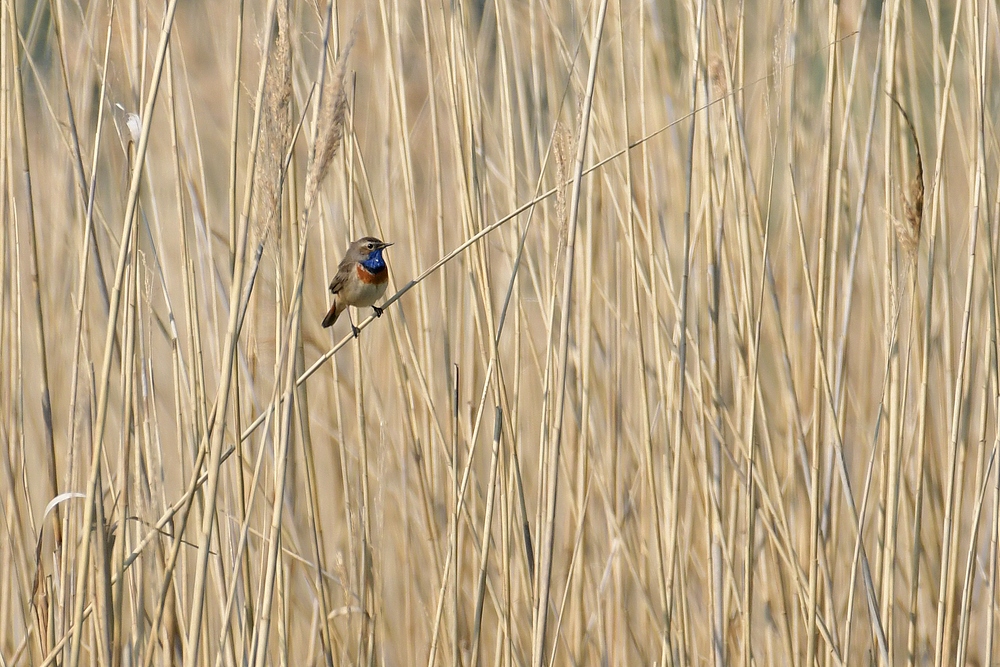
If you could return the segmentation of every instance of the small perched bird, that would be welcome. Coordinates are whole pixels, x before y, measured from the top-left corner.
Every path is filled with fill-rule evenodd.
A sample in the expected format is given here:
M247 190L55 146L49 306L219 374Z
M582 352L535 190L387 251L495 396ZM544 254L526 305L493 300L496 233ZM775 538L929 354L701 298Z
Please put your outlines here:
M360 308L371 306L376 316L381 317L383 310L373 304L384 294L388 281L388 269L382 254L384 249L392 245L373 237L364 237L352 243L348 249L329 287L333 297L333 302L322 323L323 328L331 327L342 312L349 306ZM355 338L360 333L351 321L351 325Z

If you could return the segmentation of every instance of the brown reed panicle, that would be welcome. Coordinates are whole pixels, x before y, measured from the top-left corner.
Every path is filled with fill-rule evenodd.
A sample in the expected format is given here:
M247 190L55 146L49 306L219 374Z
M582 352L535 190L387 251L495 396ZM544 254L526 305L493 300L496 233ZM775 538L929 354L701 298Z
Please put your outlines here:
M273 37L274 43L265 78L264 108L261 123L261 148L259 154L259 164L254 175L254 200L258 230L269 228L274 221L279 219L280 198L284 179L283 169L285 157L292 134L292 109L291 60L289 42L288 1L284 0L277 4Z
M904 220L893 219L893 223L899 244L910 258L915 258L920 234L924 200L923 168L920 148L915 129L908 114L900 103L891 93L886 93L903 117L908 128L915 148L915 173L907 192L902 195L902 200L904 212Z
M347 108L347 95L345 83L347 78L347 61L356 39L360 18L360 13L353 25L349 38L343 49L332 76L324 77L320 98L320 106L317 124L316 145L307 172L305 191L305 205L304 212L308 215L320 185L325 178L330 164L338 149L343 137L343 131Z

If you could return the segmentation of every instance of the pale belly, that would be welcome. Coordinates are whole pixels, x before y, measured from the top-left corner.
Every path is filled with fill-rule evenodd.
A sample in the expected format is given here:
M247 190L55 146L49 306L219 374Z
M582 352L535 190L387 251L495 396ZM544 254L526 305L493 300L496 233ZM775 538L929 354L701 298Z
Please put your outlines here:
M387 282L383 282L378 284L359 281L352 281L340 291L339 296L345 303L359 308L372 306L386 292Z

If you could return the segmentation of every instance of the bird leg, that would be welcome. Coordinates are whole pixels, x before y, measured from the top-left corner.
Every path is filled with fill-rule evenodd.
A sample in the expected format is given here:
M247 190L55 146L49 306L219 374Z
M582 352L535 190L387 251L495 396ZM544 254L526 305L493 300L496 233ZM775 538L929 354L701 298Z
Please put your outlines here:
M378 318L380 318L384 312L382 308L373 305L372 307L375 315Z
M349 310L347 310L352 331L354 338L358 338L360 333L360 328L356 327L353 321L353 317L351 315Z

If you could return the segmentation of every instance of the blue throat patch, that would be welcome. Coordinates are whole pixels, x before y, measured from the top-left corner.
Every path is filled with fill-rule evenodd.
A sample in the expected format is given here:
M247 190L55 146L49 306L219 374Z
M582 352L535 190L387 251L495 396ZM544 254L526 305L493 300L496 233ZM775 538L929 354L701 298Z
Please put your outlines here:
M372 273L377 273L386 269L386 264L382 254L384 249L380 248L371 252L366 260L360 262L363 267Z

